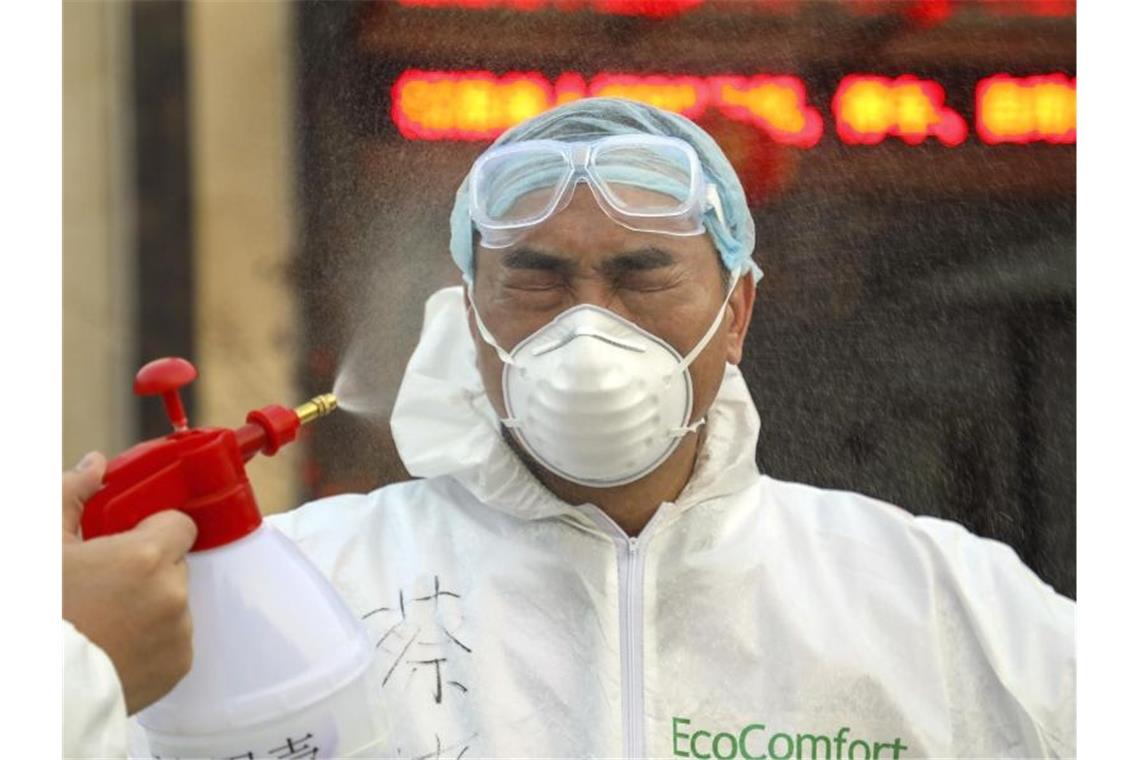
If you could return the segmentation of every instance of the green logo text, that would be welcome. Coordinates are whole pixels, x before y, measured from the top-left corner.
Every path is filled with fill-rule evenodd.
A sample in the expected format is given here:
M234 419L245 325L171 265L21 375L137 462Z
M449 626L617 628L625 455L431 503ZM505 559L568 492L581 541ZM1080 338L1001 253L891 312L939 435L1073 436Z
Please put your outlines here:
M898 760L907 747L898 736L889 742L853 738L849 735L850 727L842 726L833 734L771 732L764 723L751 723L734 732L690 729L691 720L684 717L672 717L672 746L674 756L699 760L730 760L738 757L744 760L885 760Z

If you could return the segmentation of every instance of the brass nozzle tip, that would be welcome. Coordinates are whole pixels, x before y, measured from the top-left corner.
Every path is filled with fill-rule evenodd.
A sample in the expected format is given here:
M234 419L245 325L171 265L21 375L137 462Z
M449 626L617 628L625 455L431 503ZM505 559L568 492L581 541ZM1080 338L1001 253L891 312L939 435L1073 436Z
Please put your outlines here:
M337 408L338 404L335 394L331 393L326 393L315 397L295 408L295 411L300 419L301 423L305 424L328 414Z

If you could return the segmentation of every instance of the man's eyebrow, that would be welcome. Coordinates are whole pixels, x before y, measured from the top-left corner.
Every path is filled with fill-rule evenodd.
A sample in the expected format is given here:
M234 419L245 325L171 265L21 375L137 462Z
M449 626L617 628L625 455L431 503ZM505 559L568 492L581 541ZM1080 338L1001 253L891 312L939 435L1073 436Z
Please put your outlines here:
M676 259L673 254L665 250L651 246L626 252L608 258L600 265L600 269L608 275L612 275L664 268L675 265Z
M569 259L525 247L519 247L502 254L502 266L512 269L527 269L547 271L566 274L574 270L575 266L574 262Z

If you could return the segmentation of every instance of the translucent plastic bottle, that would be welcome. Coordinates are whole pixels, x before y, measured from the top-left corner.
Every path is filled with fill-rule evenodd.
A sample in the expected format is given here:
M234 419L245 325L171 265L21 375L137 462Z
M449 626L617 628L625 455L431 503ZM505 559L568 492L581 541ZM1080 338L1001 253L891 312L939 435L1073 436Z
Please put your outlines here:
M254 532L222 547L188 554L194 661L190 673L165 697L138 714L138 721L146 733L151 758L336 758L373 755L386 738L386 726L377 703L380 685L372 668L374 650L360 621L353 616L328 582L286 537L264 522Z

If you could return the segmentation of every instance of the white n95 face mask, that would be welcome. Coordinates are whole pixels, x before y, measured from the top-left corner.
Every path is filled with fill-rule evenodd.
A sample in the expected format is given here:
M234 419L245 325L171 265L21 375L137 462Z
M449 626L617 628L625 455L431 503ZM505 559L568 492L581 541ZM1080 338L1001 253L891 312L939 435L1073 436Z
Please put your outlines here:
M504 365L502 384L507 417L502 420L526 452L548 470L572 482L593 487L613 487L636 481L654 470L672 454L686 433L695 432L704 420L689 424L693 401L692 379L688 368L719 328L728 303L727 295L708 331L684 358L669 343L605 308L587 304L572 307L520 342L510 353L504 350L489 332L477 311L468 285L473 312L481 338L496 350ZM729 294L733 291L738 275L733 276Z

